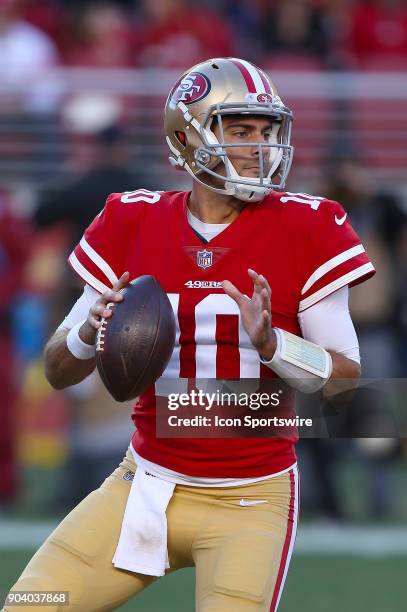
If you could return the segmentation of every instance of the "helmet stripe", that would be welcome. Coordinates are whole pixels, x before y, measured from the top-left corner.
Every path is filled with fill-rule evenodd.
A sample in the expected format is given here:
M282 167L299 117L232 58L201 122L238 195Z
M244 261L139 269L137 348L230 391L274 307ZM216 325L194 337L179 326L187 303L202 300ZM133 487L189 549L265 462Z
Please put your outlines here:
M256 89L255 90L256 93L262 93L264 92L264 88L262 80L259 71L254 65L250 63L245 60L240 60L240 61L248 71L254 83Z
M233 58L231 58L232 63L238 68L242 75L244 79L249 92L252 93L256 93L256 86L252 76L249 71L243 63L243 61Z
M233 63L237 66L244 77L250 93L272 93L269 85L266 79L259 69L258 69L252 64L243 59L232 58Z
M264 88L266 93L272 94L272 93L269 81L268 80L265 76L263 72L261 70L257 71L259 72Z

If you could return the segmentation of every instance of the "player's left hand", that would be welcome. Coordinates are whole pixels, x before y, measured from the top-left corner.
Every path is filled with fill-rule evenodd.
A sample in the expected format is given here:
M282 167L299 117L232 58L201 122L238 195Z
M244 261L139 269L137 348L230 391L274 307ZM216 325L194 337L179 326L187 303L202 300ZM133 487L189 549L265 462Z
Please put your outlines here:
M264 276L257 274L253 269L248 269L248 274L253 282L253 293L251 299L239 291L230 281L226 280L222 283L225 293L235 301L239 307L243 325L253 345L263 358L267 360L271 359L274 354L276 346L276 338L275 333L272 327L271 306L271 288L268 282Z

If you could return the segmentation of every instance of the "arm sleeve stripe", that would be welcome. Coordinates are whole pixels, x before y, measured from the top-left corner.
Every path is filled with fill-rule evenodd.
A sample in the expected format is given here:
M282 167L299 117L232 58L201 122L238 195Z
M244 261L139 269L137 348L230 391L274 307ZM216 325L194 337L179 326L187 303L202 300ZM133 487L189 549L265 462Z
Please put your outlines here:
M104 284L91 274L79 261L76 256L74 252L72 252L68 260L73 268L81 277L86 282L98 291L99 293L103 293L110 288Z
M116 275L106 261L90 246L83 237L80 242L80 246L86 254L100 269L110 281L113 284L119 280Z
M306 293L313 284L317 281L323 276L334 268L346 261L361 253L365 252L364 246L360 244L343 252L327 261L314 271L314 272L309 278L303 287L301 291L302 295Z
M371 262L369 262L347 273L319 290L305 299L299 302L299 307L298 312L300 312L311 306L331 293L361 277L375 270Z

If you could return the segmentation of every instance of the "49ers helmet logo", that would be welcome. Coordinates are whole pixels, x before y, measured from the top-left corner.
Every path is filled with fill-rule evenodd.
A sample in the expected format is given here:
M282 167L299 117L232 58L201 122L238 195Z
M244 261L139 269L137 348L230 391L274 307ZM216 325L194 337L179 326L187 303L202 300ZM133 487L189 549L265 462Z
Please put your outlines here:
M257 99L258 101L263 103L268 102L272 102L273 98L273 97L271 94L267 93L261 93L257 95Z
M204 98L210 91L211 87L210 82L204 74L197 72L192 72L182 78L180 82L175 85L172 100L177 104L180 100L186 104L194 103Z

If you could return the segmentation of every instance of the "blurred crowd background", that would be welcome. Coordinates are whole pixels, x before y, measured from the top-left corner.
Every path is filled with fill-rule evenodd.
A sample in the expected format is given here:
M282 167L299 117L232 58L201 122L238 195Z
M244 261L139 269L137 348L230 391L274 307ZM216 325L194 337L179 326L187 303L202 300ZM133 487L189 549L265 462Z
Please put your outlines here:
M293 141L296 151L288 189L338 199L343 204L378 269L377 277L352 291L352 311L360 341L365 378L404 378L407 372L407 112L407 3L401 0L124 0L120 1L0 0L0 516L40 516L64 513L104 479L124 454L131 435L130 407L116 404L107 396L96 375L63 393L51 390L43 375L42 348L82 290L65 259L110 192L138 189L188 188L188 178L168 165L161 113L167 92L183 70L208 57L236 55L255 62L269 72L295 116ZM402 482L406 472L407 447L402 439L377 439L305 440L298 445L303 471L303 515L334 521L404 521L407 517L407 499Z

